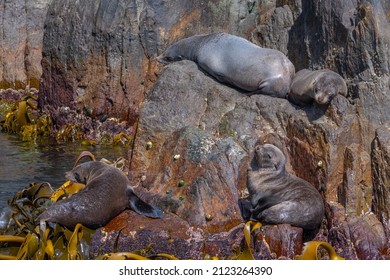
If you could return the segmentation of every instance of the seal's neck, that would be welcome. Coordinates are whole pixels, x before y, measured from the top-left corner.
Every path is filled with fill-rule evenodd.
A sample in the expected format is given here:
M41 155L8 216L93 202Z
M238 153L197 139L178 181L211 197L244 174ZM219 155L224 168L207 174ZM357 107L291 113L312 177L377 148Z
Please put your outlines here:
M186 59L191 60L196 62L197 61L198 53L199 49L203 46L204 42L207 41L208 35L196 35L191 37L185 38L181 40L174 44L172 49L175 56L179 56L183 59Z
M286 171L284 167L282 167L277 170L273 169L259 169L258 172L260 176L261 180L263 184L274 184L275 182L279 183L279 181L285 178Z

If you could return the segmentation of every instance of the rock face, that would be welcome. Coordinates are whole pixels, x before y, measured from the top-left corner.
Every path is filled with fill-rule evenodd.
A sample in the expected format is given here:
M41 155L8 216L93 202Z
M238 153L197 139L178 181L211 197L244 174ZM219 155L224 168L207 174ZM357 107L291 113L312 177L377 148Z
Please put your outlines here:
M236 182L238 193L233 195L245 196L246 179L245 168L252 155L254 145L259 142L280 143L288 157L290 171L312 183L321 191L326 202L340 210L335 217L328 206L326 225L321 228L318 239L331 234L335 238L334 243L341 255L351 258L363 258L377 259L386 258L389 239L386 204L386 187L384 175L386 146L384 136L380 139L378 130L374 146L377 152L372 151L371 145L378 127L388 132L388 82L387 61L388 51L385 47L390 31L376 21L387 21L387 4L377 1L360 5L352 1L347 2L338 1L314 4L308 1L290 1L283 6L279 2L271 4L260 1L259 6L268 8L259 12L262 25L257 26L253 34L255 41L264 46L277 48L285 52L299 68L329 68L343 74L348 81L349 93L347 97L337 96L328 107L315 105L299 108L286 101L259 95L247 96L215 81L200 71L194 63L186 61L172 64L163 69L158 80L146 97L140 112L140 118L131 160L131 167L134 184L142 180L142 185L153 193L157 193L155 200L163 208L204 229L211 230L215 221L194 217L189 206L171 208L167 196L179 197L184 192L178 188L170 189L179 178L186 178L187 189L195 188L200 177L206 180L204 186L220 186L221 176L210 176L212 168L177 168L172 158L177 153L188 153L190 146L185 142L175 140L187 137L188 131L195 130L214 137L197 147L198 151L208 151L211 156L210 144L230 140L241 150L239 158L235 153L235 163L242 172L231 173L232 167L223 165L222 174L226 174ZM217 211L235 212L230 202L213 207L210 217L219 217ZM372 51L369 46L374 32L377 43ZM346 235L344 244L338 243L337 236ZM153 149L146 150L147 141L153 142ZM378 157L378 165L370 163L374 155ZM362 64L356 64L356 57L361 57L364 52ZM210 204L208 197L202 197L204 206ZM327 25L330 18L335 19L334 25ZM320 25L330 28L316 31ZM226 223L218 229L232 227ZM220 189L214 188L215 195L221 193ZM184 162L189 163L189 158L184 156ZM212 144L216 149L222 146ZM379 180L375 186L372 180ZM300 51L303 44L305 52ZM333 238L325 239L331 243ZM344 35L340 36L340 27Z
M237 204L238 199L246 196L247 169L256 143L269 142L281 147L288 160L287 169L314 185L321 193L326 204L326 216L320 229L312 238L330 242L342 257L349 259L388 259L390 254L389 195L389 144L390 110L389 82L390 4L384 0L357 1L259 0L188 1L108 0L82 2L52 0L48 5L44 31L42 69L39 108L55 112L64 107L104 122L107 117L115 117L134 126L130 163L130 179L147 198L168 213L165 221L192 230L190 235L174 235L181 240L226 238L223 244L240 244L242 222ZM194 62L181 61L162 68L154 59L172 42L187 36L216 31L223 31L242 36L264 47L275 48L286 54L298 70L328 68L345 77L348 88L348 97L338 96L327 106L312 105L304 107L294 106L286 100L259 95L247 95L220 83L201 71ZM285 225L279 225L276 229L266 225L262 237L257 234L255 258L291 258L298 253L308 235ZM117 240L119 228L106 227L96 234L97 247L111 244L100 244L105 240ZM144 245L118 238L123 250L140 250ZM216 254L227 256L232 252L213 243L208 248ZM132 219L122 216L120 228L134 226ZM291 249L281 249L270 236L278 236L278 240ZM183 258L203 258L199 255L182 253ZM198 250L194 242L184 251ZM61 124L61 113L53 123ZM151 233L151 224L142 229Z
M376 136L373 143L372 157L373 177L374 186L373 189L373 211L385 227L386 232L389 237L390 231L390 184L389 186L390 178L390 169L389 171L390 163L390 159L389 155L390 151L390 134L389 130L378 129L376 132Z
M10 1L2 0L0 6L0 39L0 89L12 88L17 89L23 89L27 86L38 88L39 84L39 80L42 74L41 61L42 57L44 21L46 17L46 13L51 0L20 0Z
M98 0L85 2L53 0L48 11L44 38L42 67L43 73L40 91L40 106L52 108L66 106L81 112L86 112L94 118L115 117L133 124L137 119L140 105L144 97L145 92L155 80L156 63L154 59L172 42L187 35L221 29L239 33L249 32L254 27L256 10L254 1L204 1L198 4L192 1L138 0ZM212 22L216 25L211 27L203 22ZM238 14L233 17L228 16L231 11Z

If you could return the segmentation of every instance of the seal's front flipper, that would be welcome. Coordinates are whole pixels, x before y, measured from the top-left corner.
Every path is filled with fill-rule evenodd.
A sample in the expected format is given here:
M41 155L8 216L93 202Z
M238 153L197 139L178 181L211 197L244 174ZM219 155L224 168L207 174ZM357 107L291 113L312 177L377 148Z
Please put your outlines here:
M129 208L130 208L138 214L152 218L161 218L164 216L163 212L159 209L152 206L142 200L136 195L134 193L131 189L128 189L127 193L129 198Z

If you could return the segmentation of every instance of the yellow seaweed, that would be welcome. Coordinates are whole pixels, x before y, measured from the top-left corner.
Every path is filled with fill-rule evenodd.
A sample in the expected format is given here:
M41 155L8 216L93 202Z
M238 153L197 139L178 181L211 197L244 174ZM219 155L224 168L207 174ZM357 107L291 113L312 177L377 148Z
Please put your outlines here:
M79 252L77 248L77 244L78 244L83 235L83 227L81 224L77 224L72 235L69 240L68 247L68 259L71 260L81 259L80 253Z
M23 243L25 241L25 237L16 236L6 235L1 235L0 238L0 242L8 242Z
M55 191L54 191L50 197L50 199L52 202L56 202L57 201L61 198L67 198L72 195L78 192L84 188L85 186L84 184L72 182L68 180L60 187Z
M180 260L177 257L171 254L164 253L160 253L153 256L154 257L160 257L165 258L169 260Z
M100 260L150 260L150 259L134 253L128 252L120 252L116 253L110 253L102 255L95 259Z
M123 171L126 166L126 159L122 157L121 157L114 161L110 161L104 158L103 157L100 161L107 164L115 167Z
M18 107L16 114L16 119L19 126L20 127L21 127L28 124L27 109L27 102L25 101L20 101Z
M112 144L115 145L121 144L124 145L130 142L131 138L131 137L123 132L121 132L117 134L113 139L113 140Z
M49 240L51 239L47 240L46 247L45 245L44 251L50 259L53 259L55 252L53 244L51 240Z
M33 259L32 258L38 250L39 248L39 240L38 236L34 233L28 233L23 244L22 244L16 257L19 260Z
M3 254L0 254L0 260L17 260L17 257Z
M253 254L252 253L250 244L251 242L251 235L254 231L262 226L263 225L259 222L249 221L245 224L244 229L245 245L243 249L240 254L239 254L237 259L240 260L254 260Z
M345 259L337 255L334 248L328 243L327 242L319 241L312 241L305 243L305 246L301 255L295 257L295 259L300 260L317 260L318 258L318 249L321 247L325 249L328 252L330 261L331 260L345 260Z

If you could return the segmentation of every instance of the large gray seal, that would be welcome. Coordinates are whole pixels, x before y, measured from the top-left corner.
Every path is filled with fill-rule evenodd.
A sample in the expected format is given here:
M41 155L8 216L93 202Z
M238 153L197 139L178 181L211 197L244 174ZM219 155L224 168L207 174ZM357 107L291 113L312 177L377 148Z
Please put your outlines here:
M324 216L324 206L322 198L320 194L310 183L287 172L285 168L286 158L279 148L271 144L256 145L254 158L251 167L248 172L248 187L250 203L245 205L241 200L242 205L249 206L249 216L248 218L269 224L290 224L308 230L313 230L318 228L322 221Z
M281 98L285 98L289 90L291 82L295 72L295 67L285 55L277 50L260 47L243 38L225 33L214 33L206 35L197 35L180 40L169 47L159 60L164 63L185 59L195 61L199 67L219 81L236 87L251 93L260 93Z
M49 222L55 222L67 227L74 228L78 222L89 228L94 229L103 226L126 208L130 208L139 214L153 218L162 218L163 212L141 200L134 192L126 175L119 169L102 162L96 161L81 163L75 167L70 171L66 173L66 178L71 181L86 184L85 188L67 199L59 201L50 206L37 218L40 223Z
M288 97L291 102L298 105L304 105L312 103L314 101L319 104L327 104L338 94L345 96L347 95L347 86L345 80L337 73L327 69L311 71L312 70L304 69L297 72L293 79Z

